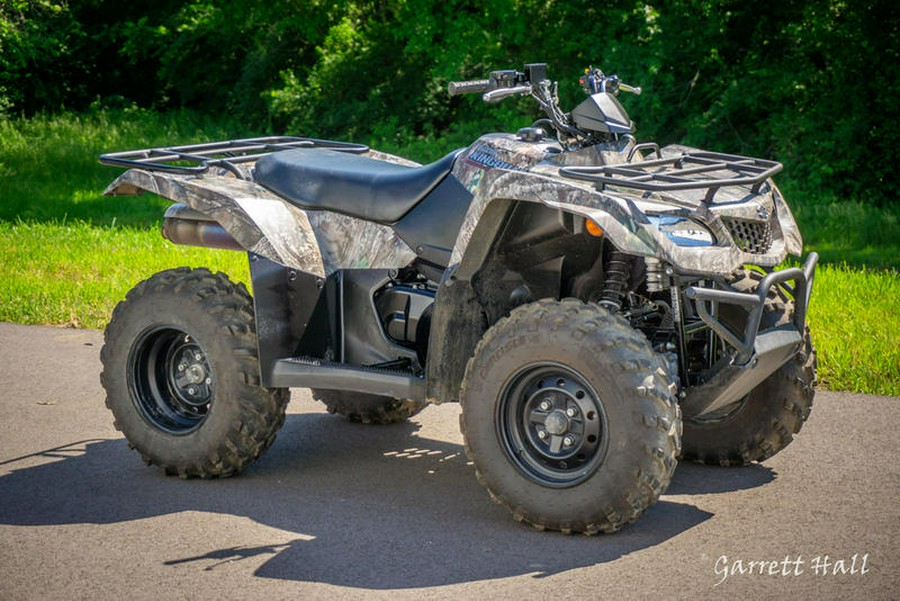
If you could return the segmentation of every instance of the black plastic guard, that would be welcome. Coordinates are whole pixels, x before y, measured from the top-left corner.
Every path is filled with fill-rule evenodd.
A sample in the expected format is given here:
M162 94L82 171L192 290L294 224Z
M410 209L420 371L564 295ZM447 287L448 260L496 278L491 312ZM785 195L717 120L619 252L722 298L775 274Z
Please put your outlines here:
M685 296L695 301L698 314L707 325L736 349L730 363L720 367L712 377L702 384L689 388L681 406L683 416L688 419L710 413L741 399L795 355L802 343L806 325L806 318L818 255L811 252L802 268L791 268L770 273L763 278L754 293L742 293L713 289L690 287L685 290ZM793 280L794 312L792 323L762 331L759 327L767 296L772 286L783 284ZM732 333L707 309L706 302L738 304L749 308L750 312L742 339Z
M686 398L681 402L682 413L685 418L691 418L712 412L740 400L794 356L802 345L802 335L793 326L789 325L783 328L772 329L759 334L756 338L754 349L754 358L746 365L729 364L723 367L707 382L689 389Z
M324 286L324 280L318 276L287 267L258 255L250 253L249 257L252 282L260 367L261 385L265 387L273 387L272 371L277 360L294 355L311 320Z

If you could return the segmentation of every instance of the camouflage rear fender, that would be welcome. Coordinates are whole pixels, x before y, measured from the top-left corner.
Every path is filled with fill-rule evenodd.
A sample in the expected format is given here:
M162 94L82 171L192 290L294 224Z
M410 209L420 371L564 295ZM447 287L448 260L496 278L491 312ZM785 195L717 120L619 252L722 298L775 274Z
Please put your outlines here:
M290 267L318 276L325 276L344 268L398 268L406 265L416 256L389 227L338 214L318 211L305 211L288 203L255 183L221 175L192 176L132 169L124 173L107 188L105 195L133 195L148 191L175 202L184 204L218 222L244 249Z
M325 275L322 259L311 225L305 214L254 183L231 177L199 177L131 169L120 176L105 190L104 195L133 195L148 191L175 202L184 204L216 221L246 250L285 265L317 275Z

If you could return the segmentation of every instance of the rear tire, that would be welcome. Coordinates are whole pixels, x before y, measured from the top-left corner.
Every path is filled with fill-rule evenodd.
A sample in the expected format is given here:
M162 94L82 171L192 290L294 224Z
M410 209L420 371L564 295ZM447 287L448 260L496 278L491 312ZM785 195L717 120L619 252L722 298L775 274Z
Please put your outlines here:
M381 425L402 422L417 414L427 406L427 402L419 402L408 399L397 399L378 395L337 390L317 389L312 389L312 395L315 400L323 402L330 413L340 415L350 422Z
M469 458L473 461L477 475L494 500L511 511L515 519L541 529L591 534L614 531L635 520L663 493L671 480L680 446L680 415L674 396L674 385L644 336L630 327L625 321L597 306L568 298L562 302L546 300L518 307L488 330L468 364L463 386L461 425Z
M105 343L101 353L101 381L107 393L106 405L113 413L117 427L148 464L160 466L167 474L183 477L223 477L238 473L270 446L284 421L288 390L261 388L252 300L243 285L234 285L225 275L202 269L180 268L161 272L134 287L115 309L105 333Z
M704 464L727 466L742 466L768 459L786 447L800 430L808 417L813 403L816 374L816 353L807 327L800 350L787 363L761 383L741 400L712 414L684 421L684 459ZM767 301L760 328L768 328L787 323L792 319L795 304L781 290L774 286ZM720 318L738 331L742 331L747 312L739 307L722 305L720 309ZM745 270L730 286L740 292L753 292L763 276L756 271Z

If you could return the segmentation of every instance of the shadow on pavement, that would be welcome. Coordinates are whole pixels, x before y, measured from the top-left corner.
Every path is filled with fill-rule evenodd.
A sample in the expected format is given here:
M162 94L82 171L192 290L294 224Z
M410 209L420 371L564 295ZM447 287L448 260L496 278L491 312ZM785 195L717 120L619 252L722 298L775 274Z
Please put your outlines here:
M668 496L648 510L637 523L614 535L590 537L542 533L515 523L504 509L492 503L477 481L460 445L418 437L415 424L376 427L355 425L326 414L290 414L275 446L240 477L216 481L172 479L144 466L123 440L89 440L3 463L11 473L0 477L0 523L13 525L104 524L124 522L189 510L245 516L259 523L298 534L291 543L209 550L194 557L170 557L165 565L195 564L198 570L227 569L229 562L264 555L273 555L255 574L262 577L383 590L435 586L530 574L540 577L606 562L659 544L711 518L711 513L671 499L671 494L702 494L760 486L775 477L767 468L735 470L680 465Z
M772 482L777 478L777 473L769 467L759 464L754 464L743 467L726 467L697 465L692 463L680 462L666 495L696 495L725 493L755 488Z

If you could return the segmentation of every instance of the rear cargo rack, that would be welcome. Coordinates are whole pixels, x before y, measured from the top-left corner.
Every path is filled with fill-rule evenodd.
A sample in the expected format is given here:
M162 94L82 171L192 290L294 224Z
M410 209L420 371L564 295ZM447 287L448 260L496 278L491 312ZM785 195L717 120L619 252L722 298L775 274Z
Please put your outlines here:
M560 169L560 175L574 179L595 182L601 190L610 185L648 191L707 190L706 202L711 202L720 188L735 186L752 186L752 192L757 193L764 182L783 168L781 163L762 159L705 151L692 151L673 157L605 166L573 166Z
M133 168L179 174L203 174L213 167L226 169L241 179L248 179L247 174L236 166L242 163L254 162L263 156L279 151L303 148L324 148L356 154L365 153L370 149L364 145L335 141L310 138L283 136L270 136L188 145L152 148L103 154L98 158L102 164L120 167Z

